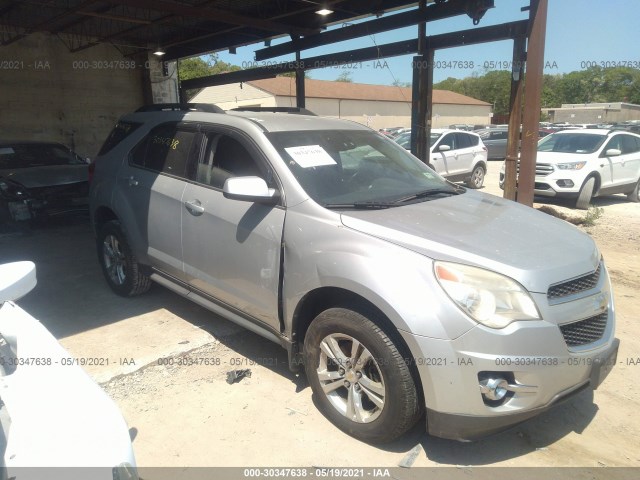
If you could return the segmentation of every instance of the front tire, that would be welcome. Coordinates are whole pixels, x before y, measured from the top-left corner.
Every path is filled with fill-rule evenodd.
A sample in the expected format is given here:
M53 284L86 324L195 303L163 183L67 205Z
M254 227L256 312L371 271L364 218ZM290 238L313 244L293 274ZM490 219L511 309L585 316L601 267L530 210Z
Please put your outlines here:
M595 187L595 178L590 176L585 182L580 190L579 195L576 201L576 208L583 210L588 210L593 194Z
M485 169L480 165L476 165L472 172L471 177L466 183L469 188L475 189L479 189L483 186L485 174Z
M97 239L97 246L98 258L108 285L116 294L127 297L141 294L149 290L151 283L149 276L143 273L142 269L130 247L118 221L109 221L100 228Z
M331 308L319 314L312 322L306 334L304 344L304 357L306 374L321 411L329 420L346 433L365 442L382 443L393 441L412 427L423 414L416 386L408 366L391 339L377 324L362 314L345 308ZM370 312L369 317L376 319L377 314Z

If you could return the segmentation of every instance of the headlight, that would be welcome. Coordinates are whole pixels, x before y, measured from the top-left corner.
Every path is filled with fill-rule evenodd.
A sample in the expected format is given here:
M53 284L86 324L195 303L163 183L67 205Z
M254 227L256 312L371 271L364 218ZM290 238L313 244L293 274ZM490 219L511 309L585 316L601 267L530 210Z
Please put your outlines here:
M17 183L9 181L0 181L0 192L4 194L9 197L16 199L20 199L27 198L27 193L21 185Z
M454 263L437 261L434 265L435 273L437 280L448 295L460 309L476 321L491 328L503 328L515 321L524 320L536 320L541 318L535 303L527 291L519 284L511 278L483 269Z
M561 163L556 165L559 170L579 170L583 168L586 164L586 160L581 162Z

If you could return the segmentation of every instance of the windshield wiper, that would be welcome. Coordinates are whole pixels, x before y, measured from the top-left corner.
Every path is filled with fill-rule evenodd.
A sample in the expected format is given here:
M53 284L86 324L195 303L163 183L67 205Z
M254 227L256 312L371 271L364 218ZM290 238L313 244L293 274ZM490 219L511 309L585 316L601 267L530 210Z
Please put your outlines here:
M395 199L392 203L396 204L433 196L442 195L457 195L463 192L465 188L459 187L454 189L446 188L448 189L437 188L421 191L414 194L409 195Z
M324 204L324 207L330 209L380 209L389 208L397 206L396 202L365 201L358 201L353 203L333 204Z

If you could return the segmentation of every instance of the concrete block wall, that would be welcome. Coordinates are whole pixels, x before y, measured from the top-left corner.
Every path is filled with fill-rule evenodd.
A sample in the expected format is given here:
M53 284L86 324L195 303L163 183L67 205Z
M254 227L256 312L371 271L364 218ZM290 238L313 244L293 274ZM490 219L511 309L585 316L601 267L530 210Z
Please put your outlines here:
M116 121L121 115L133 111L144 103L144 92L145 78L149 78L148 65L144 56L141 60L122 56L113 46L103 44L72 54L58 37L42 33L35 33L7 46L0 47L0 104L2 108L0 115L0 140L26 140L57 141L74 147L79 154L93 158Z

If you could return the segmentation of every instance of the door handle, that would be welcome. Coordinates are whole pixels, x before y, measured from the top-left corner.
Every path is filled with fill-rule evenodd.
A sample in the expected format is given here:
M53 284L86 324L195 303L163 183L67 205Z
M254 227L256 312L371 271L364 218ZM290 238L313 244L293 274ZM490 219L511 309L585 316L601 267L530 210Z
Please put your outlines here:
M139 184L138 180L136 179L134 179L136 178L132 176L128 178L128 182L129 186L138 186Z
M190 201L185 201L185 206L188 211L194 216L198 216L202 215L205 211L205 209L201 204L199 200L192 200Z

